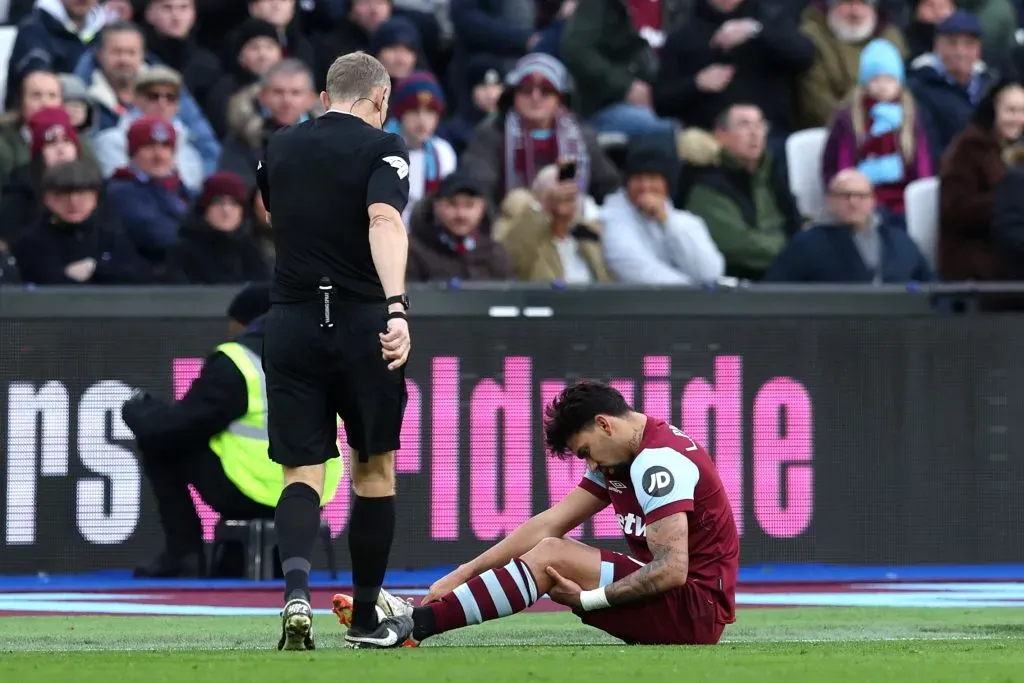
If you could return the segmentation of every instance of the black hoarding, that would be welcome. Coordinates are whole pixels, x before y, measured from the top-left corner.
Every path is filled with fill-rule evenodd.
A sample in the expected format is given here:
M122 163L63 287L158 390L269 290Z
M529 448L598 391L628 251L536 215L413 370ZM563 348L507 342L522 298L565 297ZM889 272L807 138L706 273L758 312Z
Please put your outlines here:
M399 521L392 566L414 568L449 565L469 558L568 491L581 477L583 463L551 461L541 451L541 406L571 378L586 377L611 380L640 410L671 421L710 449L727 486L742 531L742 563L955 563L1024 561L1020 530L1024 517L1021 413L1024 408L1024 365L1015 358L1024 344L1024 321L1015 317L800 319L742 317L697 319L669 317L494 318L426 318L415 321L408 410L399 469ZM225 330L222 322L205 319L1 319L0 414L4 426L0 449L0 573L66 572L131 567L162 544L152 495L142 476L119 408L135 386L166 397L183 392ZM583 540L619 547L620 525L608 510L576 533ZM347 563L344 539L349 497L345 488L325 513L339 539L339 559ZM214 516L203 512L208 532Z

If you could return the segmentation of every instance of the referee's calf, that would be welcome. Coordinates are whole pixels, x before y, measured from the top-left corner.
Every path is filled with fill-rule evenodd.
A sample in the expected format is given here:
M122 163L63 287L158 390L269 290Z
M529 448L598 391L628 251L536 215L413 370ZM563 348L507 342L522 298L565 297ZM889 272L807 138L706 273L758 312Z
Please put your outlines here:
M402 138L381 131L387 115L390 79L382 64L362 52L339 57L330 68L321 100L327 112L321 117L279 131L270 138L257 178L274 232L276 259L271 309L266 320L264 355L271 459L284 466L286 486L276 508L276 529L286 585L279 650L313 649L309 585L310 557L318 529L325 462L339 456L336 439L338 417L343 420L352 454L351 473L355 495L349 525L349 545L353 570L354 608L346 640L354 646L381 648L400 646L411 633L412 619L406 613L379 619L377 605L393 539L395 523L394 458L407 399L403 369L410 351L405 277L408 242L401 216L409 195L409 155Z

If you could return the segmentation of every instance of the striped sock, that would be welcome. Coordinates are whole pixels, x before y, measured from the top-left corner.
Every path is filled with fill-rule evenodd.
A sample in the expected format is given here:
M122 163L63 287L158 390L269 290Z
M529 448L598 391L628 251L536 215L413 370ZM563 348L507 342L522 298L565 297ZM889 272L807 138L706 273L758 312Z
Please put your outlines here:
M439 601L428 605L433 611L433 633L421 635L432 635L518 613L536 602L538 598L536 582L529 568L521 559L515 558L504 567L488 571L457 587Z

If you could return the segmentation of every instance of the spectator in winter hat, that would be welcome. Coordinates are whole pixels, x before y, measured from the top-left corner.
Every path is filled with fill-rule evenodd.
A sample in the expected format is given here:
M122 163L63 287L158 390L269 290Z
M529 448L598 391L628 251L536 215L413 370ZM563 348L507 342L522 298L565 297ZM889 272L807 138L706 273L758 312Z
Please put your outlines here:
M172 248L168 256L168 271L189 284L227 284L268 280L271 271L248 227L246 209L248 190L244 180L233 172L221 171L207 179L193 214L182 227L177 244Z
M504 72L501 67L501 60L485 55L479 55L472 58L466 68L467 79L470 89L468 94L459 98L459 102L464 102L454 117L440 125L438 135L449 141L457 153L461 153L465 148L476 126L485 118L496 115L498 111L498 103L503 90Z
M443 178L455 170L457 163L457 155L449 143L435 134L439 122L445 111L445 100L439 84L430 72L420 71L399 82L390 100L390 118L384 130L401 134L409 149L410 165L409 182L410 186L409 201L403 215L407 226L415 204L422 198L435 192Z
M32 115L43 108L62 106L62 95L60 81L54 73L47 71L34 71L25 75L14 107L0 118L0 188L8 180L15 168L27 164L31 158L29 146L30 134L26 124Z
M194 195L201 191L205 174L202 156L190 139L188 130L178 117L183 81L179 73L163 65L148 68L139 78L136 85L136 101L139 114L123 116L116 127L102 131L95 136L93 144L97 160L104 177L108 178L128 163L128 131L135 120L144 116L160 117L173 123L176 135L175 169L187 189Z
M704 221L690 212L675 208L669 198L669 189L679 164L673 151L644 147L631 149L626 164L626 186L606 200L602 210L603 233L602 238L603 253L608 268L615 279L625 282L647 284L699 284L713 282L725 273L725 259L713 240Z
M79 152L79 140L77 132L64 108L49 108L38 111L30 118L28 124L31 137L31 157L40 159L46 168L76 160Z
M506 250L490 236L492 216L482 187L475 178L460 169L446 177L436 192L422 201L414 212L410 225L410 235L406 279L411 282L446 281L456 278L463 280L507 280L512 278L511 264Z
M30 160L13 171L0 196L0 240L13 244L24 229L33 224L39 219L42 208L41 195L41 181L46 170L60 164L77 160L80 156L80 139L64 108L54 107L39 110L28 120Z
M982 61L982 28L971 13L958 10L942 21L935 29L934 50L917 58L910 66L909 86L920 109L934 160L939 160L952 140L965 128L979 104L991 85L999 80L1000 74Z
M800 29L814 44L816 54L811 68L800 77L797 102L799 110L797 120L804 128L828 125L842 101L856 84L860 54L867 44L875 37L885 39L895 46L904 59L907 55L904 39L898 27L888 22L878 14L876 0L827 0L827 7L812 5L804 12Z
M93 285L142 283L150 280L150 271L115 222L109 220L101 199L102 178L94 165L82 159L57 165L47 170L41 184L44 212L33 226L15 246L14 251L24 281L47 285L67 285L88 284Z
M370 46L370 53L383 64L394 82L407 78L418 67L421 42L419 30L415 24L403 17L394 17L385 22L374 32Z
M229 102L235 94L245 88L257 88L259 81L272 67L283 59L283 52L277 32L273 25L265 21L257 19L249 19L241 24L234 35L233 58L226 61L226 73L211 90L205 108L216 133L222 138L228 134L227 113Z
M108 194L125 230L143 256L152 263L161 264L168 249L177 241L180 225L188 213L190 198L174 167L174 154L177 136L172 122L159 117L144 117L133 122L127 133L129 165L116 171L108 186Z
M506 86L499 101L499 114L474 130L461 162L481 183L489 200L498 205L511 190L529 188L541 168L572 159L576 164L576 180L582 192L593 197L599 202L619 185L618 172L602 151L592 130L577 120L568 107L569 75L560 61L546 54L530 54L519 60L506 79Z
M904 63L898 49L886 40L876 39L867 45L861 53L858 86L853 89L843 107L838 110L831 126L822 159L823 182L826 187L840 170L855 167L867 177L874 189L880 213L902 223L904 212L904 190L911 181L933 176L933 167L926 134L918 116L913 96L904 85Z

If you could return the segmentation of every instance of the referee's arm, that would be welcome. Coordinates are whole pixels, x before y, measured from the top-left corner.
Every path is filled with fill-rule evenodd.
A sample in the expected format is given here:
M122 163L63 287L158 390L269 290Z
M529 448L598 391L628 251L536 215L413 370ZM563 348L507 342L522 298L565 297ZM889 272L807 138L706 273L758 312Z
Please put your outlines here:
M387 298L404 294L408 249L408 237L402 216L409 197L409 157L404 145L394 136L389 144L383 147L377 158L368 183L366 200L369 218L369 240L373 262Z

